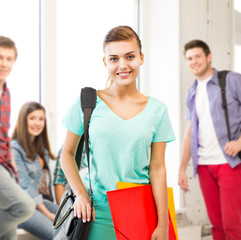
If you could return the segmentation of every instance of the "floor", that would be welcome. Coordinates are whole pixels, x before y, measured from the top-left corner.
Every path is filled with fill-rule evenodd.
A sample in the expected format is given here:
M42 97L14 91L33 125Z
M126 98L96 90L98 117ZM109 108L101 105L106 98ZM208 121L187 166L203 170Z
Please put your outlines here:
M18 240L39 240L39 239L30 234L23 230L19 229L18 230ZM188 236L193 240L213 240L212 236L207 236L202 238L199 236L200 237L196 237L192 235L193 236ZM179 240L187 240L186 236L182 235L181 231L179 235Z
M18 236L18 240L39 240L39 239L27 232L21 229L18 229L17 232Z

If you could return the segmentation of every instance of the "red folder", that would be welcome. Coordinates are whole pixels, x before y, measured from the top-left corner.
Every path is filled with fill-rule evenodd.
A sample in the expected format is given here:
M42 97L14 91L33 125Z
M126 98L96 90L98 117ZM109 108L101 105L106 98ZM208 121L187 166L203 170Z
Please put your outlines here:
M157 217L156 208L152 192L151 185L145 185L143 186L133 187L129 188L116 190L107 192L108 199L114 226L116 234L117 240L147 240L151 239L152 234L155 229L157 225ZM169 212L169 240L177 240Z

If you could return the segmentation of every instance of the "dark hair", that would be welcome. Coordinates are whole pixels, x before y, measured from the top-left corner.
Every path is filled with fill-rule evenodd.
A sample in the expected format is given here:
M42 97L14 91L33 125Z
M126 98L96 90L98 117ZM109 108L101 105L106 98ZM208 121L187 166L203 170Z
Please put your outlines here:
M17 54L17 49L15 44L14 41L13 41L9 38L8 37L0 36L0 47L12 49L16 50L15 51L15 59L17 58L18 52Z
M106 44L110 42L121 41L125 40L136 39L140 50L140 55L142 52L142 47L140 39L136 32L130 27L128 26L119 26L112 28L106 35L104 39L103 45L103 49L105 48Z
M27 120L27 116L31 113L36 110L42 110L46 112L43 106L40 104L36 102L26 102L21 108L19 113L18 118L14 131L12 135L12 139L16 139L23 148L26 153L26 156L32 160L35 160L37 153L40 157L44 158L44 150L47 150L50 158L55 160L55 157L51 150L47 131L47 122L45 118L45 123L43 131L42 131L38 137L37 135L32 143L30 140L30 135L28 131Z
M184 55L185 57L186 53L189 49L198 48L202 48L204 53L205 53L206 57L207 56L211 53L209 46L205 42L201 40L195 39L196 40L192 40L188 42L184 45Z

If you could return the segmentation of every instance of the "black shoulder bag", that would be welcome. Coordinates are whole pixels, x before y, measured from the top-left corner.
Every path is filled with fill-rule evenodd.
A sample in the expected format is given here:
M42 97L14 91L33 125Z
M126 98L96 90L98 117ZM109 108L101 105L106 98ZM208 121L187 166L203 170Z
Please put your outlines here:
M231 137L229 121L227 105L226 98L225 88L226 84L226 75L230 72L226 70L223 71L219 71L218 74L219 86L220 84L222 99L222 107L224 110L225 117L226 121L226 124L228 136L229 141L233 140L231 138ZM241 150L238 154L238 155L241 160Z
M75 200L75 195L72 190L66 190L62 197L61 202L55 217L53 224L53 228L55 229L54 233L53 240L88 240L88 237L90 230L92 218L90 222L83 223L82 218L74 217L74 209L73 205ZM92 209L93 205L93 195L90 178L89 148L88 139L88 131L89 123L92 112L95 107L96 103L96 89L86 87L81 89L81 102L82 110L84 114L84 133L81 138L77 149L75 158L78 169L80 168L80 164L83 148L85 142L87 161L88 165L89 183L89 195Z

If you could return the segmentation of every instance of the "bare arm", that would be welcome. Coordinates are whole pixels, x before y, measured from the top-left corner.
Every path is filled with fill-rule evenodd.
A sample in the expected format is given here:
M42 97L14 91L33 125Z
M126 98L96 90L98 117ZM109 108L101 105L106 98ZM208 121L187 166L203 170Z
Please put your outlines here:
M187 177L186 173L186 169L191 156L191 123L192 122L188 121L184 137L183 147L181 161L179 171L179 176L178 183L180 187L184 190L188 191L189 189Z
M37 208L39 211L40 211L53 222L55 217L55 214L51 213L46 207L43 203L42 203L38 205Z
M77 166L75 160L75 155L76 151L80 138L81 137L75 134L70 131L67 131L64 144L63 149L60 160L61 166L68 181L71 187L76 195L76 198L74 206L74 215L78 217L79 219L82 215L83 222L89 221L90 219L91 213L91 209L89 197L86 189L83 183L79 174ZM95 218L95 213L93 208L93 215L92 213L93 221Z
M167 240L168 238L168 199L166 178L165 155L165 151L166 143L164 142L156 142L158 143L153 143L151 147L151 156L150 169L149 171L151 184L157 210L158 222L157 227L153 233L152 236L151 240Z
M57 204L59 205L62 197L65 190L65 186L61 184L55 184L54 187L55 195Z

